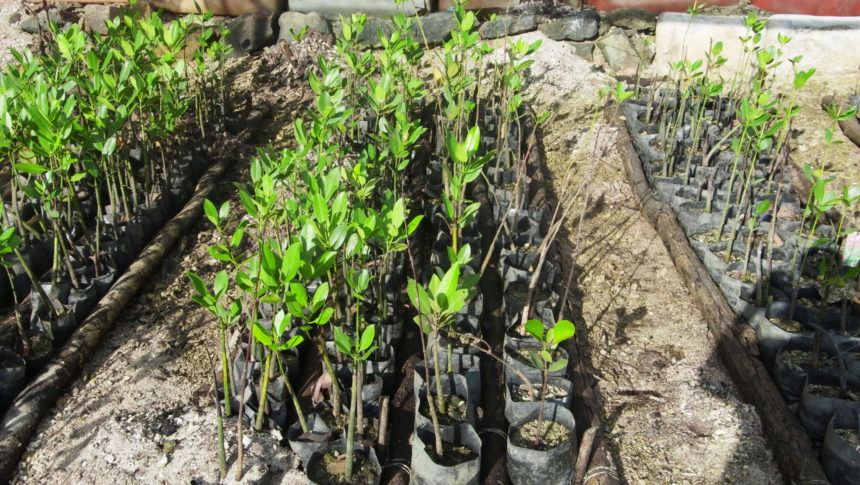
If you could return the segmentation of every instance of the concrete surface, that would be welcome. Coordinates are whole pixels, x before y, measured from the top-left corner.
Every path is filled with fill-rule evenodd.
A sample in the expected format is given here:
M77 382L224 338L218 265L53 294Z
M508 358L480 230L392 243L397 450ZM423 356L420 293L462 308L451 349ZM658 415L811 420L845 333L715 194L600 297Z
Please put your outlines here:
M803 56L798 68L806 70L814 66L817 70L816 77L837 79L857 76L860 72L860 17L820 17L800 15L774 15L769 18L763 34L765 46L777 45L778 34L788 35L792 40L783 47L785 61L777 73L790 82L791 66L787 59ZM730 76L740 68L743 55L740 37L748 35L743 16L700 16L693 19L686 13L664 13L659 16L656 31L656 57L652 68L656 74L669 73L669 64L683 58L685 53L688 60L704 59L710 45L723 40L724 48L721 55L729 60L720 72L726 77Z

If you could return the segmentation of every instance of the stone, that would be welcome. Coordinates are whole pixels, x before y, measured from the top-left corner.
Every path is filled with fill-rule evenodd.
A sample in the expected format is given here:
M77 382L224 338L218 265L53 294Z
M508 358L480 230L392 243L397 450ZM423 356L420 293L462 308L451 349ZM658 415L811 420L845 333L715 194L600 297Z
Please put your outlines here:
M456 18L452 12L437 12L428 15L419 17L418 20L421 24L424 33L422 37L420 28L416 25L413 31L413 37L420 42L426 41L429 45L440 45L448 38L453 30L457 28Z
M47 31L49 28L49 19L54 22L59 26L62 26L62 19L59 13L55 9L51 9L48 13L41 11L34 15L29 16L23 19L19 25L19 28L24 31L31 34L35 34L39 32L40 26L42 31Z
M263 48L274 43L276 41L273 27L274 13L269 11L245 14L237 17L227 26L230 32L225 41L234 48L231 56L237 57Z
M429 0L406 0L398 6L394 0L369 0L355 1L333 0L289 0L289 11L308 13L312 11L331 18L336 18L342 15L347 16L353 13L363 13L369 16L384 18L393 16L399 13L412 16L419 12L429 11Z
M594 10L588 9L577 11L570 15L552 20L540 26L538 29L548 37L554 40L564 40L581 41L594 39L598 35L599 25L599 16Z
M629 75L635 74L640 65L640 58L625 32L622 29L612 28L609 33L597 41L597 45L600 49L608 65L615 73Z
M493 39L518 34L535 30L537 26L536 15L498 15L495 19L486 21L479 27L479 33L483 39Z
M15 24L21 20L22 16L20 12L15 11L11 14L10 14L8 18L8 22L11 24Z
M656 30L657 18L655 14L646 10L622 8L615 10L606 13L603 19L609 25L635 31L652 33Z
M392 30L391 22L387 19L373 18L368 18L365 24L364 30L359 34L358 39L363 44L372 47L377 47L381 46L378 33L379 32L386 36L389 36Z
M419 42L423 45L426 37L427 44L431 46L439 45L449 38L451 32L457 28L456 20L452 12L437 12L428 15L419 17L423 31L416 25L411 35L413 39ZM378 32L386 36L390 35L393 30L391 21L387 19L375 18L368 18L363 31L358 37L359 41L368 46L377 47L381 45Z
M88 4L83 9L83 28L88 31L103 34L107 34L107 22L121 14L120 7L96 4Z
M635 33L630 33L628 37L633 47L636 51L642 61L649 63L654 59L655 53L653 37Z
M306 26L309 31L313 31L328 35L332 35L332 31L331 26L328 20L320 14L315 12L306 14L295 12L284 12L279 18L278 22L279 26L279 40L283 40L287 43L292 43L294 40L294 32L297 36Z
M506 9L520 5L520 0L470 0L464 7L469 10ZM455 0L439 0L439 10L447 10L447 9L456 7Z
M571 43L577 56L581 57L589 61L593 61L594 43L590 42L583 42L579 43Z

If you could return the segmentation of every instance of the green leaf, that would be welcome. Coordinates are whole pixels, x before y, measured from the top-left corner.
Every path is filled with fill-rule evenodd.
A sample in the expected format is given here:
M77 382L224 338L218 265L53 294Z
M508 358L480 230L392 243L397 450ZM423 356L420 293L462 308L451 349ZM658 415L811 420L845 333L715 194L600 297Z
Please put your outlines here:
M192 272L185 272L186 276L190 278L195 291L200 295L207 296L210 294L208 289L205 284L200 277L196 274Z
M552 362L552 356L549 351L545 350L540 350L540 355L544 362L548 364Z
M567 367L568 361L567 359L558 359L560 360L554 362L550 364L547 370L550 372L557 372Z
M373 342L375 335L375 325L371 324L365 328L362 334L360 342L359 352L363 352L369 349Z
M321 307L325 302L329 294L329 286L328 282L324 282L318 286L313 295L311 308L315 310Z
M553 329L553 343L558 344L570 338L574 335L575 331L575 327L573 323L568 320L561 320L557 322Z
M106 140L102 149L102 155L109 157L114 153L117 144L117 140L115 136L111 136Z
M544 326L541 320L533 319L526 322L524 326L527 332L539 341L543 342L544 332Z
M337 348L341 353L352 356L353 354L352 350L353 344L352 339L341 330L340 327L334 327L334 341Z
M35 163L25 162L21 162L19 163L15 163L14 166L17 171L30 174L40 174L45 173L49 171L49 169L41 165Z
M468 162L468 153L465 144L459 143L453 134L448 134L446 138L446 144L448 152L454 162L462 164Z
M283 310L279 310L275 315L273 321L273 336L279 339L284 333L288 329L290 321L289 319Z
M544 363L538 352L530 352L530 358L532 362L534 367L538 369L543 369L544 367Z
M229 278L226 270L220 270L216 275L213 285L213 289L216 297L219 298L226 292L228 283L229 283Z
M253 329L253 334L255 338L260 342L267 347L271 348L273 345L273 341L272 337L268 331L259 322L255 322Z
M211 223L217 227L215 228L220 228L220 219L218 211L210 199L205 199L203 205L204 213Z

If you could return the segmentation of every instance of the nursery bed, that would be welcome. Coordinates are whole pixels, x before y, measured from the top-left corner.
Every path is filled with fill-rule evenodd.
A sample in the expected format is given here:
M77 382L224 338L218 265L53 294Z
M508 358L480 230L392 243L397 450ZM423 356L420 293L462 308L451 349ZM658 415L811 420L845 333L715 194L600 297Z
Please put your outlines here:
M571 223L562 253L576 270L577 290L572 290L569 311L577 326L577 345L567 347L577 371L573 379L587 409L577 415L579 432L594 437L591 466L577 471L587 484L643 481L666 483L721 483L724 475L744 483L767 483L776 475L756 433L757 419L746 414L730 384L722 384L724 369L709 355L711 350L704 333L689 329L690 338L667 347L670 335L661 334L658 346L635 321L643 318L632 300L603 300L605 294L624 291L603 287L613 273L592 256L604 252L615 264L621 251L644 250L653 256L648 268L656 274L638 278L640 287L630 290L662 301L687 297L682 286L662 283L660 277L678 278L665 254L653 248L653 234L642 234L642 220L607 238L599 219L631 210L625 206L626 188L612 172L613 160L596 174L593 197L602 200L585 218L583 248L575 246L576 225ZM17 482L30 483L65 480L76 483L97 483L108 475L117 483L174 483L178 480L206 483L217 482L210 370L205 348L217 340L214 322L190 301L190 289L181 272L188 270L210 275L218 269L204 249L215 237L208 223L201 221L181 242L137 300L132 303L69 394L62 399L38 431L18 470ZM573 95L578 89L592 90L606 79L591 72L588 62L573 56L568 45L543 39L550 52L540 58L527 85L541 109L553 108L559 116L544 129L550 189L561 158L570 156L584 132L569 128L573 121L585 122L575 103L588 101ZM293 74L260 78L243 76L237 101L244 115L257 121L242 140L258 144L283 139L277 121L291 118L307 93L290 84ZM305 483L294 456L278 444L279 437L255 432L246 456L246 483ZM403 476L396 465L403 452L408 457L407 434L396 425L412 418L410 366L414 364L417 338L414 328L397 358L400 383L391 400L391 453L385 473ZM497 409L487 409L482 436L485 444L484 483L504 483L503 440L495 431L506 426ZM604 357L602 340L611 335L615 349L647 363L641 370L651 369L647 383L612 377L618 366ZM625 430L641 424L642 419L669 422L664 430L656 423L647 438L648 444L632 444ZM229 183L247 177L240 167L223 179L217 200L236 200ZM687 418L706 423L691 434L683 430L681 440L673 424ZM702 457L702 451L716 444L721 448L706 458L704 467L693 471L683 466ZM268 51L265 70L277 70L287 62L274 51ZM680 445L683 455L655 455L653 449ZM687 390L670 389L691 375L702 380ZM726 421L742 430L727 437L711 426L725 426ZM494 362L482 359L484 375L500 375ZM715 395L699 394L710 381L723 385ZM235 419L227 419L227 443L234 442ZM685 308L681 323L696 321L696 313ZM228 448L228 464L235 464L235 446ZM654 326L655 316L645 316L642 327ZM748 454L735 456L740 441ZM248 144L236 159L248 159ZM574 70L559 71L566 61ZM643 414L632 414L624 408L643 410ZM485 392L486 402L499 399ZM596 368L596 379L587 376Z

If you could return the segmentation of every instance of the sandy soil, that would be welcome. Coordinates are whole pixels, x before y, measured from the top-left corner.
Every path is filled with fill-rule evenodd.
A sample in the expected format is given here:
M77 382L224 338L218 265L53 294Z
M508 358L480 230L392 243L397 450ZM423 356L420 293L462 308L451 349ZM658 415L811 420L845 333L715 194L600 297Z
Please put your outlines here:
M20 0L2 0L0 3L0 65L4 66L8 63L14 60L9 50L13 48L20 51L31 46L35 37L23 31L18 27L18 23L27 15Z

